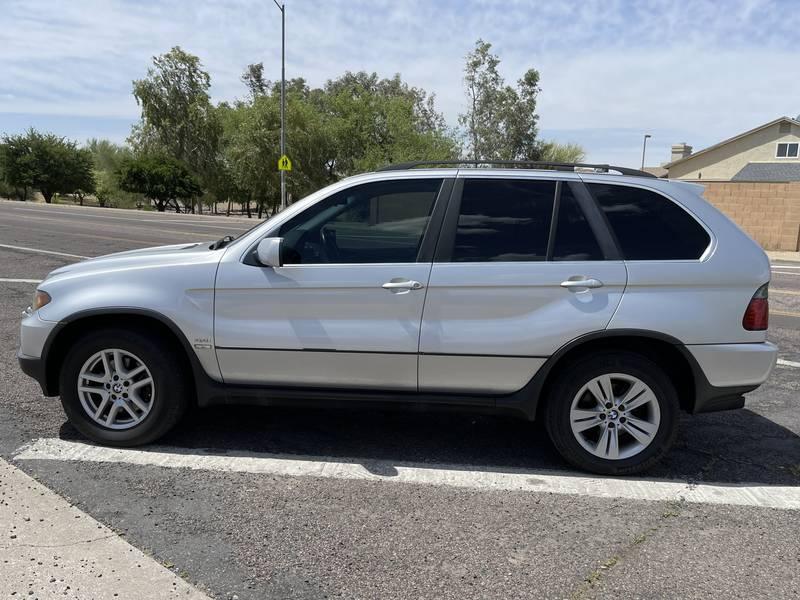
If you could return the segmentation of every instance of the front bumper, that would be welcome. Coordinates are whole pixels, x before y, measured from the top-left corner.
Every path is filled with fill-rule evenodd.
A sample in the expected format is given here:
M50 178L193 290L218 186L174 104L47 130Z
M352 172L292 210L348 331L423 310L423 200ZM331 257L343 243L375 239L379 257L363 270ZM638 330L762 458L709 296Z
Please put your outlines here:
M59 323L44 320L40 318L37 312L30 313L26 311L20 325L20 345L17 355L18 361L23 372L35 379L40 385L45 396L56 395L49 389L46 370L46 347L52 333L58 327Z
M21 370L27 375L35 379L39 384L45 396L55 395L48 389L46 374L45 363L40 357L31 357L18 352L17 357Z

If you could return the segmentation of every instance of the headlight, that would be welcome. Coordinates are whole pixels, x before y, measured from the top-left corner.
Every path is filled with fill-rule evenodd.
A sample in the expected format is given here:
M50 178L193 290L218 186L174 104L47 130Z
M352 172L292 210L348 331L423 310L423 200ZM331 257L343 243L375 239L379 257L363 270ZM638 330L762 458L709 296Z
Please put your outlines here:
M31 308L32 311L35 311L46 305L51 302L51 296L46 292L37 289L35 293Z

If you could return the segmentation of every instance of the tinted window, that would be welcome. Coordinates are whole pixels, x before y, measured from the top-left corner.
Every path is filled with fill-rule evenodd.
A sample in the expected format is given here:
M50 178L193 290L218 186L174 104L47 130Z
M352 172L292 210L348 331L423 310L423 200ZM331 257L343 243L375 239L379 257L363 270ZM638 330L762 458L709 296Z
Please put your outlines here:
M587 220L576 199L570 189L569 185L563 184L559 204L557 222L552 259L556 261L579 261L602 260L604 256Z
M659 260L698 259L710 243L709 236L699 223L682 208L662 195L644 189L608 184L587 184L604 212L618 240L625 258L629 260Z
M281 227L278 235L283 238L283 261L287 264L354 263L407 263L415 261L441 184L442 179L420 179L370 183L346 189L319 202L291 219Z
M555 182L549 181L484 179L471 179L465 179L452 260L461 262L510 261L545 261L554 198Z

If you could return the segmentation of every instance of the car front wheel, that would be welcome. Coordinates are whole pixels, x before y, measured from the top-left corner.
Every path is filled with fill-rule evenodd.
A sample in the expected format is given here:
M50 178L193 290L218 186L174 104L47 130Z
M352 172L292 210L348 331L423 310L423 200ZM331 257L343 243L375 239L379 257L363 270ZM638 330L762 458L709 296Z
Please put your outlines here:
M659 461L672 445L676 436L679 405L676 390L666 375L650 358L634 353L621 352L585 357L571 364L559 374L545 408L545 425L554 444L565 459L579 468L601 474L632 474L646 470Z
M103 330L90 333L76 341L64 362L59 383L63 408L71 422L79 432L94 441L109 445L132 446L149 443L161 437L178 422L188 404L184 369L171 345L158 337L127 330Z

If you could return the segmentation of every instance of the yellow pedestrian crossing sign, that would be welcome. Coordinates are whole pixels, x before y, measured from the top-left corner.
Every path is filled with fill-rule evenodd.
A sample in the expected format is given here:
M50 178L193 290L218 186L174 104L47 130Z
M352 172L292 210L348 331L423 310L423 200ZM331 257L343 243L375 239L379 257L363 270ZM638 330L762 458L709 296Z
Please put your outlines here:
M291 161L287 155L284 155L279 158L278 163L278 167L279 171L292 171L292 165Z

